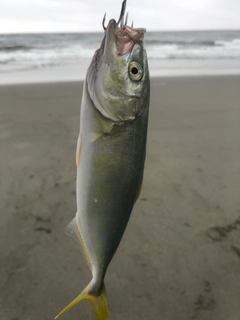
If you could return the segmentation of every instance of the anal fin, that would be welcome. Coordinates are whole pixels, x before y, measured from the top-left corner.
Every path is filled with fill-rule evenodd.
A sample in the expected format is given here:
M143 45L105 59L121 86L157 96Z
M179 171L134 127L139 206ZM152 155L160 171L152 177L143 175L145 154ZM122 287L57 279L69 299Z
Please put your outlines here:
M80 246L82 250L88 265L91 270L92 270L92 264L85 244L83 239L79 225L78 225L76 217L69 223L65 230L65 233L71 236Z

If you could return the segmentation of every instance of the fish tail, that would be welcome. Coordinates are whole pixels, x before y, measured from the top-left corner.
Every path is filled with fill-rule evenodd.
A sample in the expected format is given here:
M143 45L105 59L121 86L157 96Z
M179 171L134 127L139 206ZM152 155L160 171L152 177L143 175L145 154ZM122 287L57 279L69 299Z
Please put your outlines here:
M89 293L90 290L89 285L69 304L54 318L56 319L61 315L81 301L86 300L92 305L96 318L96 320L108 320L108 310L106 292L105 285L103 284L100 294L96 295Z
M108 309L106 291L104 283L100 295L97 296L89 295L89 299L88 299L92 306L97 320L108 320Z

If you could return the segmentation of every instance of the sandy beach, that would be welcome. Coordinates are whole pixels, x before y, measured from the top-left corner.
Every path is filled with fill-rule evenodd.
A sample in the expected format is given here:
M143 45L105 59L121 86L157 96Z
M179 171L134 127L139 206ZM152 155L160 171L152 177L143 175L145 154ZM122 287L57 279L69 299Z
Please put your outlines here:
M125 234L106 276L106 284L111 320L240 320L240 117L240 76L178 77L153 78L151 84L151 98L147 156L142 194L135 206ZM92 277L77 244L65 234L64 229L76 214L75 189L75 150L79 127L79 116L82 87L81 82L17 85L0 85L0 247L0 320L50 320L84 288ZM64 320L94 319L90 304L81 303L60 318Z

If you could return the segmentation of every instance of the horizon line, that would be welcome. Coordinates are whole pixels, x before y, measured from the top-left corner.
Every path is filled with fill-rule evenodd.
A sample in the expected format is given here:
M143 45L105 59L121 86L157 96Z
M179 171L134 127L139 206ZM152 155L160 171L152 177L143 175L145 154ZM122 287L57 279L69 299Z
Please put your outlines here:
M27 34L61 34L86 33L102 33L105 31L84 30L86 31L35 31L31 32L27 31L21 32L0 32L0 35L8 35ZM157 29L147 30L147 32L190 32L195 31L193 32L212 31L240 31L240 28L228 28L230 29L214 28L210 29L206 28L206 29L172 29L156 30Z

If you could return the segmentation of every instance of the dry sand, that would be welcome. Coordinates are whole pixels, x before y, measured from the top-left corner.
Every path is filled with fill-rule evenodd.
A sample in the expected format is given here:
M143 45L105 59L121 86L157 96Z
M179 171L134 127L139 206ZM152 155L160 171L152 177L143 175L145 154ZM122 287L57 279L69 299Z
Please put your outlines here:
M240 115L240 76L215 77L162 78L152 80L152 88L147 157L143 189L140 198L135 207L125 235L107 273L106 282L111 320L240 320ZM0 189L0 320L50 320L85 287L92 277L78 247L73 240L64 234L65 227L75 215L75 149L79 126L79 113L82 83L59 83L53 84L0 86ZM91 308L87 303L82 303L63 315L62 319L81 320L94 319Z

